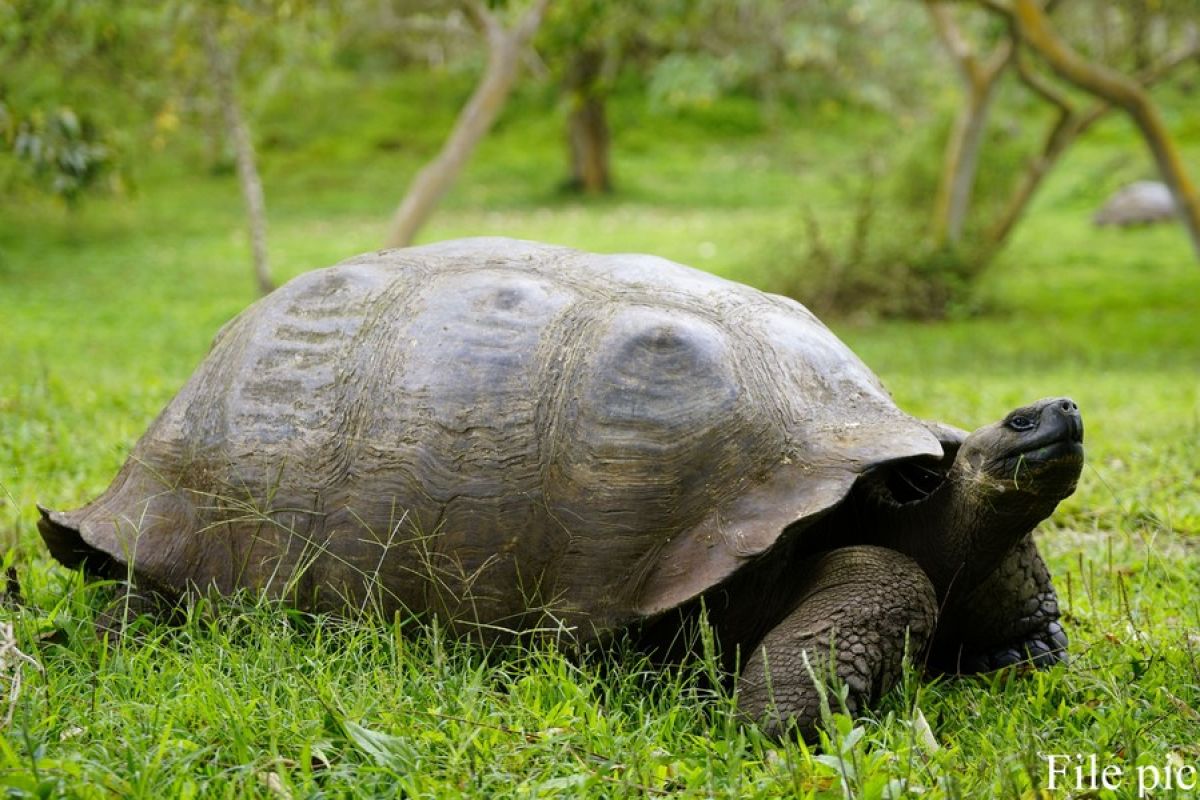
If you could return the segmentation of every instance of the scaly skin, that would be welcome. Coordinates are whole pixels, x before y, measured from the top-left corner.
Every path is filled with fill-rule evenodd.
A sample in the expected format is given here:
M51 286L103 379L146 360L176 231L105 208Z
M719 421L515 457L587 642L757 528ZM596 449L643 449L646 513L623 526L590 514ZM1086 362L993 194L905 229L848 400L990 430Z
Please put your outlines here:
M848 686L847 710L853 715L889 689L900 676L906 643L911 654L924 650L935 627L937 598L928 577L912 559L890 549L869 546L841 548L819 556L796 580L807 589L797 607L763 639L751 654L738 684L738 709L745 718L759 722L767 734L779 738L792 723L806 740L814 740L821 717L820 701L812 676L828 676L831 671ZM813 673L805 666L805 655Z
M1030 534L1023 538L992 574L958 604L943 613L933 650L932 666L939 671L964 674L991 671L1024 662L1043 668L1066 660L1068 639L1059 621L1059 608L1051 577Z

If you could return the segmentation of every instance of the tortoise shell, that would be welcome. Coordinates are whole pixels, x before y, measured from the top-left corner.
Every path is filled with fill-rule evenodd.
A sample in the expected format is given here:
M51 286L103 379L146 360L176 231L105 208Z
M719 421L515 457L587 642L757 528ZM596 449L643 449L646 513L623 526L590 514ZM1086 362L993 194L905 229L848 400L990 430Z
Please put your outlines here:
M586 639L674 608L712 588L842 501L859 474L885 461L943 454L928 427L899 410L872 371L799 303L652 256L592 254L529 242L489 238L378 252L300 276L248 308L219 332L207 357L137 444L108 491L76 512L47 512L42 528L54 554L68 564L106 565L166 592L253 589L315 611L365 608L439 615L458 629L475 628L488 637L541 627L567 628Z

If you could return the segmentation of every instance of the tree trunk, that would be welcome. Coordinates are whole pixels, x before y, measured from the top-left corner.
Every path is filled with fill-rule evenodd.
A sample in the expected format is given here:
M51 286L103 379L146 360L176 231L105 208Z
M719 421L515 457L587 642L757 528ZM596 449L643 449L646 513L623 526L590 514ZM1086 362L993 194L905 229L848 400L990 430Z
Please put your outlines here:
M482 138L490 129L507 100L519 69L521 52L538 28L548 0L534 0L533 4L512 30L507 30L482 3L475 1L467 3L467 9L486 34L489 48L489 58L483 77L457 119L450 134L438 155L418 173L392 219L386 241L386 247L403 247L409 245L440 199L449 188Z
M961 239L977 172L988 117L994 95L990 86L979 94L973 91L960 109L947 144L935 205L934 239L941 243L958 243Z
M204 49L211 73L217 98L226 127L226 135L234 148L238 176L247 216L255 277L259 291L265 295L274 289L274 283L271 276L267 245L266 212L264 191L257 167L254 146L237 97L235 69L231 55L221 42L212 12L202 13L201 28Z
M1164 181L1172 191L1180 216L1188 230L1196 256L1200 260L1200 196L1186 172L1182 158L1150 96L1137 81L1100 65L1089 62L1059 38L1047 16L1035 0L1015 0L1012 8L993 1L988 6L1008 15L1016 25L1023 42L1039 55L1056 74L1083 90L1126 111L1138 127L1154 158Z
M955 243L961 240L975 182L988 117L999 81L1012 56L1011 41L1004 40L982 63L957 26L950 10L935 0L927 0L926 7L941 41L955 63L961 78L966 98L957 115L947 143L936 197L932 230L934 241L940 244Z
M571 108L568 120L568 138L570 157L570 175L567 188L587 194L608 193L612 188L609 164L610 137L606 117L605 97L599 85L604 56L601 51L584 49L575 55L567 72L566 87L570 98Z

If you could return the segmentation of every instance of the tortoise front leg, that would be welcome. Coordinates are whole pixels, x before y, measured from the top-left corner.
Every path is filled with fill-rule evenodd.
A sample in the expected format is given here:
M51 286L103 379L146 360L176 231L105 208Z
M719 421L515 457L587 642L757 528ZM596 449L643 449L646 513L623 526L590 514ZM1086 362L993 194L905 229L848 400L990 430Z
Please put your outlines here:
M768 633L752 653L739 680L737 699L740 714L761 724L770 735L780 737L792 722L805 740L814 740L821 716L820 699L813 680L834 677L848 686L847 708L853 715L889 689L900 676L907 642L912 653L922 652L931 636L936 618L936 600L932 585L920 567L909 557L886 548L858 546L839 549L820 556L796 577L797 585L804 587L802 600L787 617Z
M1030 533L1018 543L992 574L943 613L934 646L931 666L945 672L965 674L987 672L1024 662L1046 668L1067 659L1068 638L1060 623L1057 596L1049 574Z

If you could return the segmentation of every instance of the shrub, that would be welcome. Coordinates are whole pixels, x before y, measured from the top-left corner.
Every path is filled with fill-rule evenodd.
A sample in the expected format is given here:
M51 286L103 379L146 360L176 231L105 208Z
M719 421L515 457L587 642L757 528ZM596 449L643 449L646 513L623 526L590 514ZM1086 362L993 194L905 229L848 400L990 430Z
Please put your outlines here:
M795 297L821 315L932 319L968 314L978 310L973 297L974 286L997 250L983 233L1006 201L1024 154L1020 129L1012 123L993 125L981 154L971 212L961 242L942 246L931 241L929 230L949 123L947 118L914 138L897 156L886 156L884 147L877 147L846 171L857 178L848 182L843 202L818 211L807 205L798 212L798 224L786 235L768 244L767 261L778 265L768 290Z

